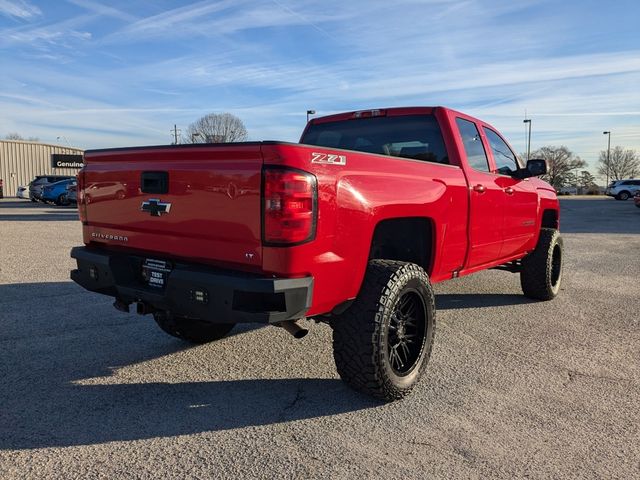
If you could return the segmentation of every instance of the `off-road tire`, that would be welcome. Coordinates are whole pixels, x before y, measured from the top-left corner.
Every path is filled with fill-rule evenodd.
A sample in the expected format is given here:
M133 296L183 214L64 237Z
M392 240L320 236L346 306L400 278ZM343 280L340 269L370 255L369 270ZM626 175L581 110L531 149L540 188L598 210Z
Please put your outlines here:
M524 295L530 298L540 300L550 300L556 297L559 291L562 278L563 242L558 229L542 228L536 248L522 260L522 269L520 273L521 285Z
M435 309L434 296L427 273L417 264L387 260L371 260L368 265L364 281L357 299L346 311L332 320L334 358L339 375L349 386L361 392L386 401L398 400L409 394L424 372L431 353L435 331ZM390 353L392 338L398 339L397 310L407 295L417 304L416 323L423 317L423 325L414 329L417 338L422 331L422 338L411 345L415 359L404 373L398 374L391 363L397 358L399 349ZM406 330L402 327L403 337Z
M618 200L625 201L629 199L631 195L630 194L630 193L626 191L622 191L617 194L615 198Z
M154 319L161 329L170 335L181 339L191 343L199 344L206 343L223 338L232 330L235 324L217 323L212 323L199 320L180 317L170 316L163 313L154 313Z

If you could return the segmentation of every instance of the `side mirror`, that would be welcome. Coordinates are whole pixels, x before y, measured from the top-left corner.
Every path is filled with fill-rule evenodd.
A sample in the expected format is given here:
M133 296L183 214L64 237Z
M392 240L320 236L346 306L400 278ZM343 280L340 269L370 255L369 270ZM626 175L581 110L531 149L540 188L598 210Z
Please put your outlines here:
M547 165L546 160L542 159L530 159L524 169L518 169L513 175L515 178L522 179L539 176L543 175L547 173Z
M539 176L543 175L547 173L547 165L546 160L542 159L532 159L527 161L526 169L530 174L530 176Z

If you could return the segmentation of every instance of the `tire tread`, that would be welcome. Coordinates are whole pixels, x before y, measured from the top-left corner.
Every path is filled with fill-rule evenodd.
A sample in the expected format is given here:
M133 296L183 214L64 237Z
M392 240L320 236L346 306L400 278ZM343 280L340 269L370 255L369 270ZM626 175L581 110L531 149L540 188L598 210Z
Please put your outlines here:
M383 357L376 347L379 343L384 321L383 316L383 308L393 301L394 287L402 282L402 277L409 275L417 275L421 277L429 293L427 309L432 312L435 327L435 302L428 276L422 268L415 264L389 260L373 260L369 262L363 284L359 295L351 307L332 322L333 330L333 349L336 366L340 377L354 389L386 401L396 400L404 397L412 390L413 386L401 388L391 383L384 375ZM432 345L435 328L431 328L431 338L426 338L428 351L420 369L424 368L427 363Z
M521 285L524 295L530 298L544 301L553 299L557 293L554 293L550 285L550 278L552 266L552 255L555 245L559 243L562 248L562 240L559 234L558 230L550 228L542 228L536 248L522 260L522 270L520 274Z

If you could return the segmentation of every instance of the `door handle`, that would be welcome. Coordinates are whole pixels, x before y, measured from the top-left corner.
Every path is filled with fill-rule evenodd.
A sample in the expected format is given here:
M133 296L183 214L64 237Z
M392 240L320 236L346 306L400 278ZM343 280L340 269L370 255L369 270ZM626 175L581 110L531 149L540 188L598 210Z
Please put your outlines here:
M504 189L505 193L509 195L512 195L514 193L514 189L512 187L508 187Z
M481 184L478 184L473 187L473 190L479 193L483 193L486 191L486 187L485 186Z

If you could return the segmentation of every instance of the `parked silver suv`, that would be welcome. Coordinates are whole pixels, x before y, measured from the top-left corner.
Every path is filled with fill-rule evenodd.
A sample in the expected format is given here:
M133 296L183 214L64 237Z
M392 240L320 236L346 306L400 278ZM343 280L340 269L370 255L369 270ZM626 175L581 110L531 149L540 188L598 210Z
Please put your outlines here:
M611 182L605 192L606 195L614 197L618 200L626 200L634 196L636 192L640 191L640 179L627 179L623 180L619 180Z

